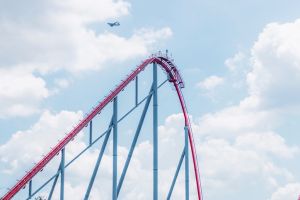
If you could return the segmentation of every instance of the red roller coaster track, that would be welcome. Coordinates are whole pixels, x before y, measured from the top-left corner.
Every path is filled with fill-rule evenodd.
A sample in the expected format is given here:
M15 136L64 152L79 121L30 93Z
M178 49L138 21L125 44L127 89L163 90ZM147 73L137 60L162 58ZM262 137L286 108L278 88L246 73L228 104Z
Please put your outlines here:
M76 135L111 101L142 71L151 63L155 63L159 64L162 68L168 75L169 82L173 83L177 93L181 106L184 116L185 124L188 128L189 136L190 147L192 155L193 166L195 175L196 184L198 200L202 200L202 194L200 181L200 177L197 160L195 145L192 132L187 110L181 89L184 87L183 81L176 67L172 61L166 56L160 55L154 55L144 61L123 81L106 97L82 120L80 122L74 129L67 134L65 138L60 141L45 157L41 160L21 179L0 199L3 200L9 200L25 186L28 182L52 160Z

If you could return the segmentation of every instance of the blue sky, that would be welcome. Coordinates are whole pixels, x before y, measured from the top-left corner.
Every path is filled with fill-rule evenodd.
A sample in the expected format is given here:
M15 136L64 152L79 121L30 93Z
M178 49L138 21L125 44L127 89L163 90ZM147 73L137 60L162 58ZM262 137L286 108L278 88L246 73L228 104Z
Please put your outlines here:
M297 93L300 83L300 30L299 1L217 1L141 1L81 0L63 2L56 0L18 2L14 1L1 1L0 12L0 128L0 194L8 187L47 152L72 126L100 100L143 59L158 51L168 49L172 54L183 76L186 86L184 92L192 119L202 177L204 196L206 200L221 199L241 200L293 200L300 193L299 152L300 97ZM161 184L160 197L164 197L179 155L174 153L181 151L182 116L172 88L165 84L159 97L160 109ZM143 134L137 148L135 158L122 199L151 199L151 189L148 183L151 179L151 170L147 159L151 154L151 136ZM76 198L71 194L84 192L88 175L80 171L80 166L69 169L72 177L67 184L69 198ZM125 124L120 125L124 133L120 148L120 163L127 154L129 139L133 134L139 114L136 112ZM101 189L95 189L94 197L100 196L108 200L110 187L110 149L106 154L102 177L97 184L106 186ZM133 104L133 87L131 86L120 97L121 114ZM151 79L151 71L146 69L141 78L141 95L147 93ZM77 138L75 143L70 145L69 156L85 146L86 139L84 134ZM80 162L87 167L93 164L99 149L93 148ZM104 130L110 116L111 106L99 116L97 128ZM182 199L184 178L179 176L179 187L175 188L174 199ZM119 20L122 26L111 28L105 22ZM44 173L46 177L57 169L53 163ZM149 116L143 132L151 132L151 120ZM145 173L145 182L139 183L136 177ZM159 76L159 81L165 80L162 72ZM194 199L195 191L192 187L191 195Z

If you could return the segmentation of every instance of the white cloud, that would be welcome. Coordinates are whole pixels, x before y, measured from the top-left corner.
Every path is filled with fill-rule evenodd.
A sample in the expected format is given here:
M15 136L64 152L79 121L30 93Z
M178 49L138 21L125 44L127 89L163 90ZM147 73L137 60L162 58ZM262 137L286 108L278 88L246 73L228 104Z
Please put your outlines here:
M295 147L288 147L282 138L274 133L247 134L239 136L231 142L227 140L200 136L199 125L191 120L196 139L200 161L200 167L206 193L211 193L216 188L229 190L243 184L245 177L249 179L254 176L262 177L255 183L260 184L260 181L273 187L278 186L278 180L293 180L291 173L273 163L270 156L289 158L295 155ZM37 162L42 154L48 152L50 147L57 143L57 139L63 137L63 133L71 129L72 124L77 123L82 116L82 112L72 112L64 111L54 114L46 110L37 122L27 130L16 132L8 142L0 147L1 166L0 173L4 181L10 180L18 175L23 175L22 170L33 166L29 163ZM170 115L159 128L159 174L160 186L159 193L160 197L164 197L168 191L181 152L183 148L183 114ZM152 145L149 140L139 142L134 153L121 194L121 199L151 199L152 177ZM85 191L97 157L99 152L98 148L88 151L66 170L66 197L80 200ZM91 199L97 199L100 194L103 199L110 199L112 168L112 146L111 141L102 161L101 167L91 194ZM80 135L66 147L66 161L75 156L79 151L87 146L82 135ZM177 184L182 185L174 190L174 199L184 199L184 177L180 174ZM128 153L128 147L118 146L119 174ZM58 159L45 170L42 176L54 173L58 165ZM191 166L191 194L193 198L195 194L192 165ZM55 195L59 195L57 190Z
M107 62L111 64L146 55L162 41L168 38L172 35L171 29L167 27L159 29L146 29L142 28L137 30L128 36L121 36L107 28L102 29L104 23L106 28L106 21L112 19L118 19L129 14L130 6L129 2L121 0L116 1L110 0L79 0L73 1L69 0L65 1L53 0L40 1L30 0L26 2L19 2L12 0L3 4L0 9L0 46L0 75L5 77L6 70L13 70L11 80L21 80L27 77L28 81L25 85L35 83L32 87L28 87L20 93L28 97L25 104L21 102L25 98L21 98L14 102L0 97L0 117L21 116L26 116L35 113L39 110L38 104L48 96L49 92L46 86L46 80L52 79L48 75L55 72L62 71L72 75L90 71L100 70L107 66ZM2 80L0 87L7 89L2 91L2 96L7 96L16 90L23 89L22 85L12 85L8 88L9 82L5 83ZM56 82L59 87L50 93L57 94L58 90L64 88L69 84L65 81L61 81L66 77L61 77L62 79ZM20 72L14 72L18 70L28 72L24 78Z
M62 139L64 135L67 131L70 131L75 122L77 122L82 116L82 112L73 112L63 111L57 114L53 114L48 111L44 111L41 116L39 120L29 129L24 131L19 131L13 134L9 141L4 144L0 147L0 162L3 167L2 172L12 174L27 168L32 165L33 162L37 162L41 157L41 156L49 151L51 146L52 147L56 145L58 139Z
M300 88L300 49L297 45L300 41L300 19L294 22L281 24L273 23L266 26L251 50L251 63L250 72L242 70L240 65L244 63L248 67L245 63L248 59L244 54L238 53L232 58L226 60L225 63L234 76L246 77L248 93L237 105L226 107L213 113L206 113L195 126L198 134L199 153L203 167L204 185L209 192L213 188L208 198L219 199L213 193L216 187L220 191L230 192L234 194L239 190L243 191L243 186L248 187L256 185L267 194L279 190L272 195L272 200L296 199L299 189L291 194L291 190L296 189L294 184L278 189L279 186L296 180L295 174L282 164L290 162L294 163L296 155L299 155L299 146L291 146L285 136L286 129L281 121L292 116L290 110L299 114L299 96L297 92ZM282 127L278 132L278 123ZM286 115L281 115L284 110Z
M287 169L283 166L277 164L273 159L282 159L286 160L294 158L299 151L298 147L288 145L284 138L273 132L262 132L263 128L256 130L256 124L243 128L244 123L240 124L241 127L235 131L236 135L228 137L223 135L209 133L203 136L202 124L201 120L197 123L191 118L192 125L197 148L203 186L207 199L214 199L219 198L226 193L225 191L232 193L234 197L239 197L235 194L237 190L242 190L248 186L249 182L256 188L260 187L267 190L276 188L282 180L289 181L294 180L294 175ZM160 139L159 137L160 159L164 161L160 163L160 169L166 169L174 167L178 161L178 157L174 155L179 155L182 150L183 144L183 118L182 114L175 114L167 117L164 124L159 127ZM139 161L151 157L151 144L146 144L148 151L137 151L145 157L138 156ZM191 177L193 177L193 170L190 169ZM146 156L141 152L150 152ZM215 190L222 191L216 195ZM219 131L225 130L221 126ZM250 132L250 130L258 132ZM252 177L260 177L255 179ZM218 126L220 124L214 123ZM193 185L193 181L190 183Z
M240 52L239 52L236 54L231 58L226 59L225 61L225 65L227 66L230 71L236 71L241 69L239 68L243 68L246 66L239 66L242 65L245 63L246 55L244 53Z
M0 69L0 118L3 118L13 116L27 116L31 114L35 113L39 111L39 102L48 97L50 92L46 86L46 82L41 78L34 75L26 70L24 70L20 67L19 67L15 69Z
M298 87L298 51L286 37L292 38L297 42L298 36L293 35L298 29L298 20L294 23L286 24L271 24L266 28L253 48L252 54L253 66L252 71L248 74L249 96L243 100L237 105L225 108L217 112L204 115L197 123L193 122L193 128L199 150L200 166L205 190L211 199L216 199L212 195L223 195L223 193L214 194L214 191L230 191L235 194L238 189L253 183L252 187L270 191L277 189L283 183L294 181L295 177L289 170L279 164L275 163L275 160L286 161L295 157L299 150L297 146L290 146L284 138L276 133L276 124L279 117L277 112L262 105L272 105L285 106L286 101L291 99L279 99L285 90L293 90L288 94L293 95ZM0 147L2 174L15 172L47 150L53 138L52 132L63 133L67 124L77 121L81 113L74 113L64 112L54 115L45 111L38 123L28 130L18 132L5 144ZM183 142L182 115L172 115L166 119L164 125L159 127L160 135L160 161L160 182L160 195L166 194L172 173L181 149L178 141ZM151 199L147 194L151 193L151 167L148 163L152 154L152 146L150 141L144 141L138 144L123 190L122 199ZM81 32L73 37L76 38L81 34L83 39L101 44L106 40L101 38L109 38L112 45L132 46L137 50L145 53L161 34L168 38L172 33L168 28L157 31L149 30L137 31L132 37L124 38L108 32L97 34L91 30L86 30L85 24L89 21L97 20L98 16L92 13L78 23L71 20L73 30L77 30L79 25ZM77 199L79 194L84 192L86 187L88 171L82 171L82 168L92 167L99 150L86 152L85 157L77 161L81 164L68 168L72 178L67 184L67 196L71 199ZM95 52L104 50L88 42L83 42L82 49L78 47L78 60L65 62L58 68L72 72L77 72L83 70L101 70L95 63L102 63L113 54L109 53L103 57L98 57L85 52ZM109 198L110 184L103 184L111 179L111 150L104 155L101 181L96 183L99 189L93 190L94 197L101 195L105 199ZM295 198L294 194L299 190L298 184L290 184L277 190L272 196L272 200ZM85 147L82 137L76 142L71 143L67 153L68 157L74 155L78 147ZM203 89L212 89L221 84L219 79L224 79L218 76L214 81L203 82ZM136 55L121 49L117 53L121 60ZM119 158L123 163L128 150L124 147L120 147ZM55 65L46 63L44 68L38 68L41 73L59 69L48 68ZM71 14L66 20L74 19L71 15L81 13L82 9L69 8ZM177 199L182 199L184 194L180 188L174 191ZM24 152L24 158L12 150L18 148ZM79 63L88 57L89 61L85 68ZM43 60L38 57L34 65L27 64L37 70L36 64ZM280 88L278 83L291 79L291 83L283 83ZM66 56L63 52L62 55L50 57L60 59ZM73 64L73 69L68 68L68 62ZM183 183L183 179L179 177L179 183ZM69 44L73 44L72 36ZM292 190L294 196L289 196ZM293 30L291 33L284 29ZM58 27L63 31L63 27Z
M224 83L224 78L217 76L211 76L209 77L208 77L202 81L197 84L197 88L198 87L202 89L208 90L212 90L217 87Z
M296 198L300 197L300 183L290 183L280 188L275 192L272 195L271 200L299 200Z
M56 144L58 139L62 138L65 132L70 130L73 124L77 123L82 116L82 112L73 112L65 111L55 114L48 111L45 111L37 122L27 130L16 132L8 142L0 146L0 175L4 178L0 180L0 186L5 185L13 179L20 178L19 176L24 175L23 170L32 167L32 163L41 159L41 155L47 153L50 149L50 147ZM151 163L152 151L152 144L147 140L140 142L136 148L122 189L120 198L127 200L136 199L151 199L152 185L152 167ZM81 199L85 192L95 163L99 152L98 148L88 151L66 170L66 179L65 194L67 199ZM182 133L177 134L177 130L171 130L172 133L167 133L160 135L160 184L159 195L162 197L166 195L170 186L172 177L175 172L175 166L178 162L181 150L175 142L176 138L183 137ZM97 199L100 195L102 199L111 199L112 155L112 143L109 142L107 150L104 155L100 169L91 194L91 199ZM85 139L81 133L76 139L69 143L66 149L66 160L69 160L79 153L81 149L85 148L88 145L83 141ZM119 175L128 153L128 147L118 146ZM57 170L59 160L59 156L45 168L40 176L48 176ZM183 199L184 193L181 188L174 190L173 199ZM183 117L174 116L169 117L165 123L182 122ZM159 130L169 132L171 124L167 127L161 126ZM177 184L184 184L184 181L180 175ZM54 199L58 198L59 190L57 189L54 195ZM34 179L36 185L41 184L40 179ZM95 147L102 146L100 141ZM45 192L41 195L47 196ZM176 162L171 165L170 162Z
M300 48L298 44L300 41L300 20L296 20L295 22L279 24L280 23L272 23L267 25L252 48L252 62L253 66L251 72L248 74L247 79L250 95L255 96L261 99L262 106L281 107L287 107L299 104L300 97L297 92L300 88Z
M244 148L251 148L258 151L263 152L270 153L277 157L290 158L294 157L295 153L296 153L300 150L296 147L289 147L286 143L285 139L277 134L272 132L267 132L265 133L252 133L246 134L241 136L236 139L237 146L238 146L243 149Z
M207 188L209 191L216 187L224 189L227 188L235 188L242 183L247 184L243 181L250 178L249 177L253 176L262 177L256 180L251 180L257 184L276 186L274 183L269 181L272 178L278 181L282 177L288 180L292 178L291 173L275 165L268 157L261 155L262 152L254 149L248 148L241 148L235 144L231 144L227 141L222 139L209 139L200 146L199 147L199 155L201 156L202 168L202 176L207 184Z
M70 80L62 78L63 79L55 79L54 81L55 85L59 88L67 88L70 84Z
M99 1L95 0L68 0L64 1L54 0L52 5L57 6L55 9L58 9L59 14L66 15L72 15L69 17L76 17L76 20L79 20L80 23L89 23L95 21L102 21L106 20L110 18L118 18L125 15L129 15L130 3L123 0L114 1L110 0L103 0Z
M102 1L90 0L87 1L79 0L74 1L47 1L41 4L42 12L37 12L27 20L20 19L28 11L21 9L17 16L5 16L6 12L3 12L3 18L0 22L1 37L0 42L3 46L2 51L0 49L1 66L14 66L21 63L42 73L45 73L63 69L73 73L81 71L102 69L107 61L119 61L147 54L152 45L159 41L170 37L172 33L169 27L156 30L152 29L143 29L138 31L131 36L127 37L123 37L108 31L98 31L90 26L91 23L106 24L105 21L111 18L117 18L129 14L130 3L124 1L100 0ZM16 8L12 5L2 9L10 9L10 13L14 13Z
M123 61L127 59L133 58L137 56L144 56L148 54L151 47L153 45L158 41L170 37L172 34L170 28L165 28L158 30L148 29L144 29L135 33L129 38L124 38L108 32L98 36L92 35L89 42L83 41L82 45L79 45L77 57L74 61L74 63L69 63L67 70L74 72L78 72L86 70L99 70L104 67L104 63L110 60L117 61Z
M199 131L201 134L225 137L234 137L249 131L264 131L269 130L273 127L276 122L276 118L271 111L260 110L256 108L258 103L256 98L248 98L242 101L241 101L239 105L230 106L218 111L214 113L208 113L202 116L199 121Z
M250 69L250 62L251 64L249 57L246 53L242 52L239 52L234 55L234 56L227 59L226 59L224 63L227 68L228 68L230 73L227 75L226 79L227 85L229 84L235 89L240 89L244 91L244 89L247 85L246 80L247 74L249 73Z

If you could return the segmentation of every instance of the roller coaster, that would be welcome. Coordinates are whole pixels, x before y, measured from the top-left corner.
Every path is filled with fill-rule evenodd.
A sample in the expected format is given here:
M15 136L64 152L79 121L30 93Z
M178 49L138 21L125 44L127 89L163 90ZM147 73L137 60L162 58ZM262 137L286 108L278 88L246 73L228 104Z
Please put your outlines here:
M76 164L76 160L85 153L97 142L103 139L102 145L100 149L98 157L84 195L82 199L86 200L91 199L90 194L92 190L100 164L112 131L113 160L112 175L112 199L117 200L123 184L132 157L142 128L147 111L151 101L153 105L153 120L152 124L153 150L153 199L158 200L159 175L158 170L158 156L159 152L158 143L158 96L159 88L164 84L169 82L178 97L184 119L183 135L184 145L180 158L166 197L168 200L172 198L172 193L179 173L184 162L185 196L186 200L190 199L190 193L189 154L191 155L191 161L192 165L196 191L195 191L198 200L203 200L197 156L196 148L193 136L192 129L187 109L182 91L185 85L177 67L172 59L166 54L159 53L153 54L139 65L101 101L61 140L30 170L13 186L9 190L0 200L8 200L13 199L23 188L28 188L28 196L24 199L32 199L37 196L42 189L47 185L51 185L51 189L48 193L47 199L52 199L55 188L60 178L59 200L65 199L65 172L70 164ZM135 133L130 146L128 155L121 173L118 180L118 153L118 123L124 119L135 109L143 104L144 106ZM65 150L69 144L85 127L89 127L89 145L76 156L68 162L65 162ZM124 116L118 117L118 95L127 87L130 82L134 82L135 92L135 106L128 111ZM112 116L107 130L97 138L93 138L93 120L108 104L112 105ZM46 181L39 187L33 189L32 183L36 179L38 174L48 165L53 164L49 162L60 154L60 160L57 172ZM152 84L146 97L139 99L139 74L151 65L152 67ZM167 77L164 82L159 85L157 75L158 65L164 71Z

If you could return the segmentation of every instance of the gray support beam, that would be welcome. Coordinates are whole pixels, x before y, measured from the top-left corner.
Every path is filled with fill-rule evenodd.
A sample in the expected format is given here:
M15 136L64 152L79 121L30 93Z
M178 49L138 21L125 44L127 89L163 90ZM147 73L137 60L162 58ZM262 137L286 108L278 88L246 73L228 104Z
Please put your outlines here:
M157 88L157 64L155 63L153 63L153 200L158 200L158 107Z
M89 144L91 147L93 140L93 134L92 136L93 132L93 124L92 119L89 124Z
M138 103L138 76L136 76L135 81L135 104L137 107Z
M188 131L188 127L186 126L184 127L185 135L185 192L186 200L189 200L189 146Z
M31 198L32 194L32 180L30 180L29 183L29 189L28 193L29 199Z
M64 179L65 163L65 149L64 147L61 151L61 170L60 168L61 174L61 181L60 196L60 200L64 200Z
M117 154L118 136L118 128L117 124L118 118L118 101L117 97L115 97L113 103L113 113L114 111L113 120L113 177L112 196L112 200L117 200Z

